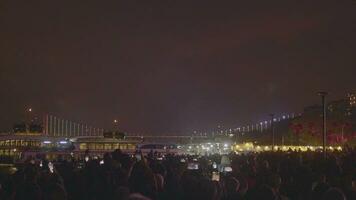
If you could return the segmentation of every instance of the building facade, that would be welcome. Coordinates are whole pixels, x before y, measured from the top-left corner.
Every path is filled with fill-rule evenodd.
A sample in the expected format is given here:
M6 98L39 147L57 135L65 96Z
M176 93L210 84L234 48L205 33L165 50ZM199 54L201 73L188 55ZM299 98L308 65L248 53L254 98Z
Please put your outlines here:
M356 94L354 91L353 93L350 93L346 96L348 96L349 103L351 107L356 107Z

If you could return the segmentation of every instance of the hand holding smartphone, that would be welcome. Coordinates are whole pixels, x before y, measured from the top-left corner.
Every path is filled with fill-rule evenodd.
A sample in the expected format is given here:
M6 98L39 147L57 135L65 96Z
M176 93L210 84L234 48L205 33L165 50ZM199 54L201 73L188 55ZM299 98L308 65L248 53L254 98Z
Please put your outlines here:
M136 160L139 161L143 158L142 157L140 153L136 153L135 156Z
M212 181L220 181L220 176L219 172L214 172L216 171L212 172Z
M49 162L48 165L48 167L51 173L55 172L54 171L54 166L52 162Z

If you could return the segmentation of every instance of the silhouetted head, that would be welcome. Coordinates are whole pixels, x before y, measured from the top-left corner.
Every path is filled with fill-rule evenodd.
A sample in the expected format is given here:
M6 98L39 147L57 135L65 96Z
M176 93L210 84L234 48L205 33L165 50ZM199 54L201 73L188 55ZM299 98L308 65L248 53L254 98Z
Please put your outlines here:
M277 191L278 191L282 182L281 177L277 174L272 174L270 175L269 176L267 182L270 187Z
M17 187L15 198L15 200L41 200L42 198L42 192L40 188L37 184L30 183L28 182L18 188Z
M323 196L323 200L346 200L346 198L344 194L340 189L336 188L330 188L329 190L325 192Z
M149 167L142 161L140 161L133 166L130 178L129 179L129 183L131 192L141 193L142 194L148 197L153 198L155 197L157 191L155 178L153 173Z
M240 186L240 182L235 178L234 177L230 177L226 180L225 185L226 189L228 193L233 193L238 191Z
M47 187L45 195L45 200L66 200L67 198L67 194L63 186L59 184L51 184L51 185Z
M275 200L276 198L276 197L273 191L270 187L266 185L263 185L258 188L257 189L255 193L253 194L251 199L254 200Z

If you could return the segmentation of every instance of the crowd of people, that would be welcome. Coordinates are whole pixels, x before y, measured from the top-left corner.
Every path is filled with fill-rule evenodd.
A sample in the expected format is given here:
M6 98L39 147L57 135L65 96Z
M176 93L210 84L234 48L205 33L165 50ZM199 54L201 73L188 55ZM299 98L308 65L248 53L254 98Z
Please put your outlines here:
M59 160L50 162L43 160L39 163L32 160L27 162L13 174L0 178L0 200L131 200L135 199L148 200L261 200L281 200L285 199L296 200L356 200L356 150L350 148L339 152L328 152L326 159L321 152L267 152L240 154L199 156L179 155L160 155L152 153L145 156L140 154L134 155L129 155L122 153L118 150L114 152L105 154L102 158L87 157L82 160Z

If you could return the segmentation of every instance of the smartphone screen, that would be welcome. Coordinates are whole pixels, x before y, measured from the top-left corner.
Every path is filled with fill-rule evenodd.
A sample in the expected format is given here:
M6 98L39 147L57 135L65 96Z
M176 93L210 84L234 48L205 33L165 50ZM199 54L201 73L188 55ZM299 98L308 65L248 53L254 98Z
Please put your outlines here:
M188 163L187 169L191 170L195 170L199 169L199 167L198 163Z
M217 169L217 165L216 162L212 162L214 163L212 165L213 169Z
M212 172L212 181L220 181L220 176L219 172Z
M225 167L224 170L224 172L232 172L232 168L230 167Z
M136 157L137 161L140 161L142 159L140 154L135 154L135 159Z
M54 171L54 167L52 162L49 162L48 165L48 167L51 173L55 172Z

